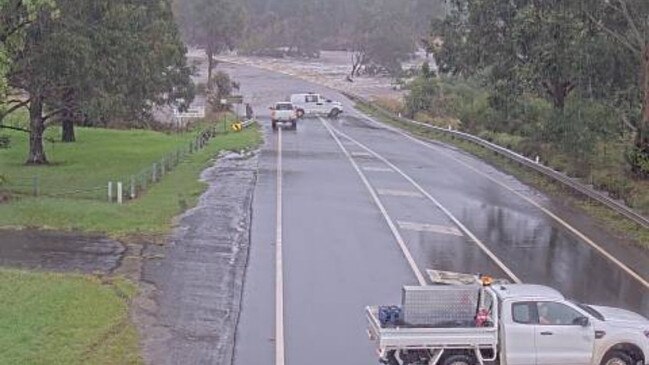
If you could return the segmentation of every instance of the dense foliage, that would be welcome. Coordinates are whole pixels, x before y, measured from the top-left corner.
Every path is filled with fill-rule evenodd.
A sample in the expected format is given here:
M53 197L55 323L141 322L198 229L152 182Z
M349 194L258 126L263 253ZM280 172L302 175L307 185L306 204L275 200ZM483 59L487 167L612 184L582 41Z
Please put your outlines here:
M43 131L50 123L63 122L65 139L73 140L72 128L74 121L89 124L105 124L116 119L135 121L146 119L152 106L174 102L178 98L192 99L193 93L189 69L185 62L185 49L174 22L170 2L143 0L107 0L93 1L71 0L3 0L0 4L0 17L3 21L0 31L3 73L9 93L0 98L0 119L22 107L28 107L30 116L30 151L27 163L38 164L47 163L42 142Z
M540 143L549 143L578 157L584 157L592 154L598 142L622 140L627 143L627 159L632 171L639 175L649 175L649 79L649 26L646 21L649 14L649 3L643 0L549 0L540 2L528 0L452 0L448 17L435 22L427 42L429 49L436 55L442 75L471 81L485 93L480 105L484 109L471 121L464 121L468 128L508 133L530 138ZM426 95L438 89L436 81L428 78L429 82L419 80L408 105L412 114L426 110Z

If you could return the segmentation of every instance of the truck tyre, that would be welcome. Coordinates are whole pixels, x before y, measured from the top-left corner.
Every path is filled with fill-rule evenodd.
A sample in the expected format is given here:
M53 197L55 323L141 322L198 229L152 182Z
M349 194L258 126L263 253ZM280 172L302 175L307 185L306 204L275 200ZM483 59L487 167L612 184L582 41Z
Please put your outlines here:
M333 109L329 114L329 117L334 118L336 118L340 113L341 112L337 109Z
M622 351L616 351L612 351L607 354L602 361L601 365L634 365L634 359L626 353Z
M277 121L273 120L272 123L272 128L273 130L277 130Z
M296 112L297 117L299 118L303 118L305 114L305 111L302 109L297 109Z
M446 358L442 361L442 365L475 365L476 363L474 357L467 355L459 354L457 355L452 355Z
M291 128L294 130L298 129L297 128L297 120L296 122L295 120L291 122Z

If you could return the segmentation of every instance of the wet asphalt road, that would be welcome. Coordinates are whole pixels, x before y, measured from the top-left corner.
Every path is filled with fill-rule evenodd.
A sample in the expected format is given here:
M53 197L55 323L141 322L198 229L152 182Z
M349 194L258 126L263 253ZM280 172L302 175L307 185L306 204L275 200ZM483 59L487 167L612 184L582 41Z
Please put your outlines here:
M596 304L621 306L649 316L649 289L531 203L512 193L509 188L557 214L624 262L645 281L649 278L649 255L644 251L625 245L599 228L588 218L522 184L515 179L464 153L439 144L421 145L367 120L351 109L351 104L337 93L290 77L241 66L220 65L241 83L243 94L251 101L264 127L266 142L260 154L258 181L254 195L250 258L245 280L241 318L237 329L234 364L275 364L275 261L276 183L278 138L270 129L268 106L294 92L315 91L344 102L347 109L344 117L327 121L312 118L303 120L296 131L283 130L283 212L284 316L286 364L375 364L376 359L365 333L364 305L399 303L402 285L417 284L417 279L364 183L325 125L330 126L359 168L384 206L420 270L433 269L490 274L506 278L506 272L484 252L490 250L504 266L524 282L551 285L572 298ZM412 181L438 202L485 245L484 249L459 229L442 210L413 185ZM360 143L398 167L411 181L356 143Z

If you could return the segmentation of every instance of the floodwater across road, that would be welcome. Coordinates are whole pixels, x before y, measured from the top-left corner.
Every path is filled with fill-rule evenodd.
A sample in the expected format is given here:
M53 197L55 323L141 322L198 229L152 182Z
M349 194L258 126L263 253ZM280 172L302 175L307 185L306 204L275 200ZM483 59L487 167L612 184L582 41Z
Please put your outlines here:
M436 144L425 146L368 120L353 109L352 104L336 92L286 76L242 66L220 65L241 84L242 92L253 104L267 139L260 153L258 178L254 195L250 255L245 281L241 316L237 329L234 363L238 365L259 364L278 364L277 350L282 348L285 364L375 364L376 358L365 332L364 306L379 303L399 303L402 285L419 285L417 270L424 275L427 269L482 273L555 287L571 298L597 304L620 306L649 316L649 291L642 283L548 215L540 206L559 215L623 262L641 278L649 279L649 255L644 251L628 246L603 232L589 218L574 212L483 162L447 146ZM294 131L272 132L267 109L273 102L285 100L288 95L305 91L320 92L345 104L345 116L334 120L303 119ZM281 290L277 290L277 252L281 248ZM281 204L282 219L278 228L278 200ZM537 206L514 194L513 190L535 202ZM284 342L279 336L277 325L282 325Z

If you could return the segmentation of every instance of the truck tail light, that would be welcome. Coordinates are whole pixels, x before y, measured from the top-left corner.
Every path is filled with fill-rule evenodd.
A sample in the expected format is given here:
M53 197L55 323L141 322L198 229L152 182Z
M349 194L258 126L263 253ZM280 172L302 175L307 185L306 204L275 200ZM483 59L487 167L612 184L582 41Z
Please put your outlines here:
M595 330L595 339L601 339L605 337L606 333L606 332L601 330L597 330L596 332Z

